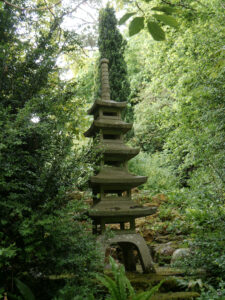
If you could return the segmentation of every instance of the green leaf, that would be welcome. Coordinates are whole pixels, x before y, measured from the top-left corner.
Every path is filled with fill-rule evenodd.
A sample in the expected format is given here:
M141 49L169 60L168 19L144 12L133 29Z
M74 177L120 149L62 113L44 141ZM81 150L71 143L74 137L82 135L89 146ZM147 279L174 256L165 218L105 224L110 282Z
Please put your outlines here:
M130 17L136 14L136 12L132 12L134 13L127 13L119 20L118 24L121 25L125 23Z
M98 275L96 275L96 277L109 291L112 297L112 299L119 299L119 292L116 282L106 275L103 276L105 277Z
M156 6L158 7L153 7L152 10L155 11L160 11L165 13L170 14L176 11L176 8L167 6Z
M3 219L2 218L1 223L3 225L5 225L9 222L7 220Z
M174 17L170 16L169 16L165 14L157 15L159 14L153 14L153 15L157 20L161 21L167 25L168 25L172 27L177 28L179 27L179 25Z
M17 287L21 294L24 298L26 300L35 300L35 299L34 295L29 287L18 279L15 279L15 282Z
M93 294L91 294L87 296L87 300L95 300L95 296L94 298Z
M153 22L149 21L147 24L148 30L149 32L156 41L161 41L165 40L165 34L164 32L159 25L155 22Z
M129 36L132 36L136 34L141 31L144 27L144 17L138 17L134 18L131 22L129 26Z

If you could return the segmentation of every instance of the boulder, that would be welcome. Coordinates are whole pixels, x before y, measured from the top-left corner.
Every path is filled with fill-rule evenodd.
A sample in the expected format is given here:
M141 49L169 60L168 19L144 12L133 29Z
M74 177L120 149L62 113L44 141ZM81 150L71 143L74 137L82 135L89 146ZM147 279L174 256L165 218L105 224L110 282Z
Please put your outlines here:
M176 250L175 250L172 256L171 260L171 264L173 264L178 261L182 260L184 258L189 256L190 254L190 249L188 248L180 248Z
M176 248L176 245L172 242L168 242L168 243L156 245L154 248L154 251L156 255L169 256L173 256L171 255L175 252Z

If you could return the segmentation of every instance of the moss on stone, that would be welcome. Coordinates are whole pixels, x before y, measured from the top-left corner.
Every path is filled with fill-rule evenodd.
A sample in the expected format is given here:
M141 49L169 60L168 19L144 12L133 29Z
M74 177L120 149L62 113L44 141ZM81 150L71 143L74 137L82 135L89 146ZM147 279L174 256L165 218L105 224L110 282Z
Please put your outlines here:
M150 300L182 300L187 299L191 300L196 298L200 296L200 294L196 292L170 292L168 293L159 293L150 298L152 299Z
M132 285L135 289L136 290L145 290L153 287L157 285L160 281L164 280L164 281L160 288L160 292L175 291L179 291L183 288L178 284L177 278L179 278L179 277L156 274L140 274L130 273L129 272L128 277Z

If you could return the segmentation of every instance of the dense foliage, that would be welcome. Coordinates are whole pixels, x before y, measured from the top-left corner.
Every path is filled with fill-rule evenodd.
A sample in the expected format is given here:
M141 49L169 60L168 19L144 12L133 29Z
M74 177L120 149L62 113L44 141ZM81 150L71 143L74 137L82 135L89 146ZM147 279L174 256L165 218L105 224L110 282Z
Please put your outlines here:
M153 39L157 41L161 41L165 40L165 32L162 27L162 25L166 25L174 28L178 28L178 23L172 14L176 12L176 7L168 2L162 1L158 4L163 4L158 6L154 6L155 2L151 7L147 3L151 1L146 1L136 2L131 1L128 3L135 3L135 12L132 5L128 6L128 7L132 8L132 12L128 12L120 19L119 24L121 25L125 23L128 19L132 18L132 19L129 25L129 36L132 36L136 34L145 29L149 32Z
M64 82L60 77L60 70L56 64L59 54L65 54L73 51L80 55L79 48L79 40L77 34L63 30L61 24L66 11L57 6L51 14L48 10L20 11L0 2L0 72L1 76L0 85L0 150L0 270L1 292L6 291L10 299L18 299L21 291L17 288L24 284L30 288L37 299L51 299L60 294L63 299L71 299L77 295L86 294L86 290L90 284L89 278L95 267L96 256L95 246L88 223L83 223L79 212L83 211L84 205L82 201L70 200L69 193L85 180L85 159L86 153L74 146L73 140L79 137L80 132L84 125L84 118L80 118L83 113L85 103L82 97L76 96L76 81ZM17 1L21 8L28 4L25 0ZM65 285L66 281L71 283L71 287Z
M126 275L124 266L122 265L119 266L112 257L109 257L109 259L110 265L112 269L113 279L110 277L106 275L102 276L97 276L98 280L108 289L110 295L106 298L109 300L128 300L126 299L135 300L148 300L157 292L161 285L162 285L163 281L162 281L157 285L146 291L142 292L135 292L135 291Z
M171 6L177 8L179 31L167 28L167 41L158 43L150 39L147 33L139 33L129 41L126 57L132 86L132 100L136 102L135 113L135 136L133 143L140 146L143 151L147 153L143 158L142 167L146 166L145 173L150 175L148 186L154 191L160 191L166 193L170 198L170 206L179 208L185 219L185 227L191 234L192 240L189 245L196 255L192 257L192 266L205 268L212 278L225 276L224 260L225 256L224 249L225 244L223 232L225 223L224 202L224 98L225 91L224 78L225 55L223 38L224 34L224 8L221 1L188 1L187 5L182 5L181 1L177 1ZM164 1L150 1L149 6L160 4ZM154 173L161 180L153 180ZM140 156L137 160L137 169L140 165Z

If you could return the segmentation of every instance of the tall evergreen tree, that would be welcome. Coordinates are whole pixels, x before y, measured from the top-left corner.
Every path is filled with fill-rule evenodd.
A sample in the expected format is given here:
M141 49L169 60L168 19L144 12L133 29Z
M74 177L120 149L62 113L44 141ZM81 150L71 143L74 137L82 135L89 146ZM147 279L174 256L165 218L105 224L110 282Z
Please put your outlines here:
M100 59L105 58L109 59L109 79L110 83L111 99L115 101L128 101L130 92L130 87L129 82L127 76L127 70L126 63L124 59L124 54L126 43L122 36L117 27L117 21L114 9L109 6L109 3L106 8L102 9L99 16L99 35L98 44L100 55Z

